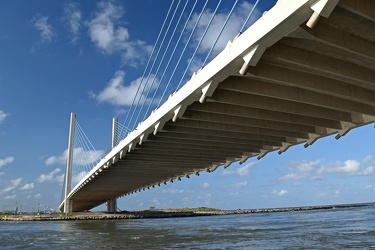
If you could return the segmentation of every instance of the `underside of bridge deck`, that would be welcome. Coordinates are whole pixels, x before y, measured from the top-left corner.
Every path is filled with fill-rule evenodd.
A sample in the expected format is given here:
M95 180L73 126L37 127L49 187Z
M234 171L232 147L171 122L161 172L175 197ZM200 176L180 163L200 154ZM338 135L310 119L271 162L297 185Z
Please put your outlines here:
M214 171L217 167L229 165L233 161L243 162L251 157L263 158L270 151L284 152L291 146L303 143L306 147L312 144L319 138L334 134L339 138L352 129L375 121L375 1L367 0L341 0L327 18L321 17L313 29L306 26L310 13L295 27L276 42L266 48L259 61L244 74L239 73L240 65L220 81L212 95L206 97L202 104L199 100L200 95L188 105L175 122L170 119L159 127L156 134L147 134L128 150L124 156L119 156L115 163L106 168L101 168L79 187L72 197L74 211L89 209L101 204L107 200L129 194L136 191L185 177L203 170Z

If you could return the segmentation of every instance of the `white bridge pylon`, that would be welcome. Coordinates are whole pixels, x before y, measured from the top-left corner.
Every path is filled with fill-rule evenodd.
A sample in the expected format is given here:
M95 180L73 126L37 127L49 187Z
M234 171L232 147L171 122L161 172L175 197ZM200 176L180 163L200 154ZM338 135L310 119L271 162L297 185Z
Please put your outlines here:
M89 210L109 200L162 184L205 171L211 172L221 166L228 167L234 160L242 163L253 156L260 159L272 151L284 152L291 146L303 143L306 148L322 137L333 135L338 139L352 129L375 121L375 3L370 0L279 0L276 5L245 31L227 44L226 48L207 65L193 75L189 81L112 149L69 193L67 197L70 203L69 211ZM61 211L69 202L64 202L60 206Z

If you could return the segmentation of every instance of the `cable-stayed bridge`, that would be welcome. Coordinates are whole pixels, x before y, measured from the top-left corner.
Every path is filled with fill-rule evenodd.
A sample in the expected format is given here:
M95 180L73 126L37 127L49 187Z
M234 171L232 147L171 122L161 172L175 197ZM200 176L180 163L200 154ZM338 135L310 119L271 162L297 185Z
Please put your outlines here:
M375 2L371 0L281 0L247 29L241 32L213 59L192 75L191 79L175 92L160 106L149 114L145 113L148 117L136 126L125 125L126 129L130 129L124 139L116 139L121 133L114 133L113 149L102 159L71 190L69 180L65 190L66 196L59 208L67 212L88 210L108 201L168 182L188 177L201 171L213 171L219 167L227 167L234 161L243 162L252 157L260 159L271 151L285 152L291 146L303 143L307 147L320 138L330 135L336 135L336 140L356 127L375 122ZM133 107L138 107L138 103L147 100L140 97ZM210 50L206 59L210 58Z

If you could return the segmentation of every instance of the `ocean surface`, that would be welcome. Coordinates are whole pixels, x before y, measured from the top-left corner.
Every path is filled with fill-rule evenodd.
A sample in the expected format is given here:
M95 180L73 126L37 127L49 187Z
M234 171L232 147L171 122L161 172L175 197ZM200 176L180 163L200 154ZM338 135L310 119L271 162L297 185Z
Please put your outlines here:
M284 212L195 217L151 219L77 221L12 222L8 221L0 221L0 249L122 249L375 249L375 205L369 206L338 209Z

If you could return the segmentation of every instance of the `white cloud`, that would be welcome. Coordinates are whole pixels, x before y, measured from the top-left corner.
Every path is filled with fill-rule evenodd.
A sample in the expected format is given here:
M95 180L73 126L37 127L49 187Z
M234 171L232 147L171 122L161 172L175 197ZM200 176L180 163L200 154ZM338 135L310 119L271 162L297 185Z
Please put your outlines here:
M0 110L0 124L2 122L7 118L8 114L7 114L2 110Z
M352 175L370 175L374 173L374 167L371 166L366 168L361 165L361 163L355 160L348 160L344 162L338 162L327 165L320 168L319 167L318 173L323 174L327 173L328 174L336 173L340 173Z
M235 37L239 32L249 13L254 5L244 1L235 9L217 43L214 49L214 54L223 50L227 43ZM216 13L216 14L201 44L200 48L200 52L208 52L208 51L214 43L218 34L222 27L226 19L229 12L225 9L225 13ZM202 36L212 16L213 10L207 9L203 14L197 26L196 31L193 36L193 46L196 47ZM195 13L189 23L189 24L187 29L189 33L193 28L197 21L200 13ZM256 9L253 14L249 22L251 23L260 17L261 13Z
M152 74L147 80L147 78L142 81L142 77L139 78L131 82L127 85L124 81L125 75L125 71L120 70L115 73L113 78L108 82L106 87L98 94L91 93L89 94L99 102L106 102L118 106L125 106L125 105L129 106L131 105L136 94L140 84L142 84L136 100L138 101L140 93L143 89L145 84L148 84L145 88L145 92L147 93L149 89L151 84L153 83L153 88L159 84L158 79L154 79L154 77ZM143 94L139 102L142 105L146 97ZM150 100L146 100L146 104L150 102ZM156 102L157 100L153 100Z
M211 199L212 195L210 194L204 194L206 195L201 195L196 198L199 200L207 200Z
M249 170L254 164L255 166L255 162L253 162L246 164L246 165L239 168L235 170L223 170L221 174L221 176L231 176L235 175L242 176L248 176L249 174Z
M295 173L291 173L289 174L288 174L284 176L279 178L279 180L283 181L294 180L298 180L306 178L309 175L305 173L299 174Z
M136 40L130 40L130 35L128 29L119 25L118 24L124 13L124 10L122 6L118 5L111 1L102 1L98 3L98 10L93 18L86 23L88 27L91 41L103 52L107 54L111 54L117 51L121 53L124 59L124 63L136 66L137 62L149 54L152 48L150 46L146 45L144 41Z
M55 178L55 174L59 173L61 170L58 168L57 168L48 174L42 174L37 178L37 182L41 183L48 182L57 182L57 179Z
M177 194L183 194L185 191L181 189L176 189L168 190L164 189L163 191L162 189L162 194L174 194L172 195Z
M86 150L80 147L76 148L74 148L73 153L73 164L76 165L82 165L87 166L88 164L92 164L97 162L103 157L105 152L102 150L90 150L86 151Z
M101 159L104 154L104 150L94 150L84 151L86 150L80 147L78 147L73 149L73 165L89 165L95 163L99 160ZM45 162L46 165L51 165L56 164L65 165L66 163L67 158L68 150L65 150L62 155L58 156L52 156L46 159Z
M69 24L69 28L72 35L72 43L76 43L79 38L79 32L81 25L82 12L79 9L79 5L76 3L71 2L64 5L64 18Z
M57 176L55 176L55 181L58 183L63 183L64 182L65 174L65 173Z
M49 23L48 25L48 16L37 16L33 18L34 26L39 32L40 30L40 35L42 42L51 42L54 35L52 27Z
M366 168L361 171L360 171L356 174L361 175L371 175L375 172L375 168L372 166L370 166Z
M210 187L209 183L206 182L202 184L201 187L203 189L208 189Z
M246 187L248 185L247 181L243 181L245 182L241 182L229 185L228 187L231 188L237 188Z
M33 197L33 198L38 199L44 198L43 197L43 195L39 193L40 194L35 194Z
M15 187L19 185L22 180L22 178L16 178L18 179L11 180L11 185Z
M160 203L158 199L154 198L153 198L151 202L155 204L156 205L160 205Z
M34 183L27 183L21 187L20 186L20 190L30 190L34 189Z
M365 165L374 163L372 156L368 156L361 162L354 160L347 160L344 162L338 161L333 163L329 163L325 165L321 165L321 160L304 161L300 162L294 161L290 162L290 167L289 169L291 172L279 178L280 181L284 181L299 180L303 179L313 181L321 180L324 179L324 175L331 174L343 174L351 176L366 176L371 175L375 173L375 166L365 166Z
M237 192L233 192L235 193L230 193L231 196L237 196L241 193Z
M7 195L9 196L5 196L4 199L7 200L15 200L16 199L16 195Z
M0 168L1 168L6 165L13 162L14 161L14 157L7 157L3 159L0 159Z
M290 163L292 164L296 164L296 168L301 172L310 172L314 170L319 165L320 161L321 160L317 159L315 160L309 161L295 162Z
M39 193L40 194L30 195L29 195L25 198L30 199L32 198L33 199L40 199L44 196L42 195Z
M87 171L81 171L81 172L73 174L72 179L72 186L74 186L78 184L88 173ZM56 181L59 181L57 182L62 183L64 180L65 174L61 175L56 177Z
M288 192L288 191L283 189L279 191L275 190L272 192L273 195L282 196L286 195Z
M327 196L327 193L321 193L316 196L318 198Z
M3 194L9 192L13 190L19 185L22 180L22 178L19 178L11 180L9 186L1 190L0 189L0 194Z

